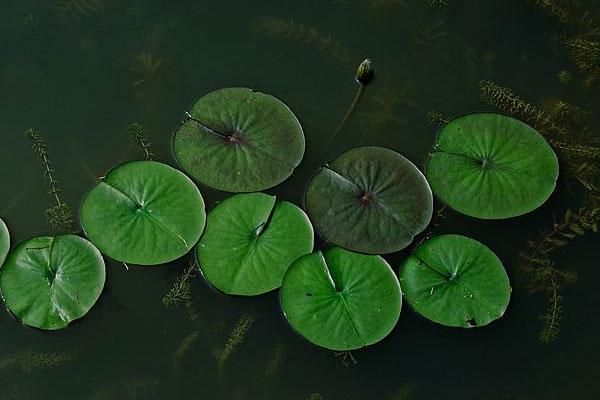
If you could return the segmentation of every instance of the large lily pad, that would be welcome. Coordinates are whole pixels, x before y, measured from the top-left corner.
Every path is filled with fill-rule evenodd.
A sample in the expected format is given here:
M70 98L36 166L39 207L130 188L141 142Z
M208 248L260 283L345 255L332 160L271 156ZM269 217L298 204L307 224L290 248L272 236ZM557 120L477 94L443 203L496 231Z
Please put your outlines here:
M535 209L545 202L554 190L558 174L558 161L552 149L539 133L521 121L502 115L490 113L475 113L459 117L451 121L440 130L435 148L426 167L426 175L436 196L460 213L484 219L500 219L522 215Z
M172 261L186 254L198 241L203 230L206 218L203 199L198 189L190 179L179 171L165 164L148 161L137 161L126 163L113 169L85 197L81 210L81 222L86 235L99 249L102 253L118 261L141 265L156 265Z
M443 325L466 328L486 325L502 316L508 306L511 290L509 280L500 260L489 248L477 241L460 235L442 235L431 238L416 248L413 254L405 260L400 269L400 279L406 299L416 311L428 319Z
M4 264L0 269L0 288L7 307L24 324L41 329L52 330L64 328L71 322L84 316L96 302L103 290L105 279L105 265L100 253L89 241L74 235L58 235L32 238L17 245L9 254Z
M206 279L214 286L225 293L239 295L258 295L280 287L285 273L291 263L301 256L313 251L313 231L309 219L302 210L293 204L285 201L276 201L276 197L261 193L235 195L225 200L214 208L208 215L206 230L199 244L197 254L201 270Z
M398 251L409 245L413 240L414 236L424 230L431 220L433 205L432 193L424 176L411 162L401 155L389 149L378 147L359 147L344 152L324 167L310 182L306 194L306 206L309 215L319 233L328 241L351 250L372 254L383 254Z
M2 219L0 219L0 267L1 267L9 251L10 247L10 235L7 227Z
M197 100L187 114L188 118L174 135L173 149L176 158L183 169L200 182L214 188L231 192L250 192L263 190L277 185L289 177L300 162L304 154L305 142L302 128L296 117L284 103L269 95L244 88L227 88L212 92Z
M314 344L333 350L343 351L355 349L376 343L389 334L399 319L402 297L399 283L393 271L382 257L355 253L338 247L334 247L324 252L317 252L302 257L293 264L285 275L281 291L281 301L284 312L290 324L296 331Z

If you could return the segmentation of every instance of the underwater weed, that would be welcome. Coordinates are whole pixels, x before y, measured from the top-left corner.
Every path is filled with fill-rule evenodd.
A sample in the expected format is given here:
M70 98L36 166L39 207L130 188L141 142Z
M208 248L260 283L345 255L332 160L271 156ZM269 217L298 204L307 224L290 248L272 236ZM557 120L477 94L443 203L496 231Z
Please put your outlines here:
M201 334L198 330L194 330L188 334L179 345L176 350L172 355L173 363L173 367L174 371L178 371L185 357L194 344L197 343L201 336Z
M85 18L98 13L104 10L104 6L102 0L55 0L52 7L55 9L57 17L65 23L69 24L75 21L80 21Z
M390 396L388 400L411 400L415 398L416 390L416 385L411 383L412 384L406 384L401 386Z
M46 219L51 228L55 230L61 230L65 232L73 232L75 223L74 215L70 207L60 199L61 190L58 186L58 182L54 174L49 157L47 146L41 134L33 129L29 129L24 133L30 142L33 151L36 155L43 170L44 175L48 181L48 193L56 203L56 205L46 210Z
M598 79L600 79L600 41L590 40L578 37L569 37L562 40L562 43L565 47L571 59L583 76L583 80L582 82L584 87L589 87L595 84Z
M44 44L46 41L46 35L44 30L41 25L39 18L38 18L32 14L30 14L25 17L23 24L24 27L38 44Z
M366 132L376 131L385 126L392 125L403 125L407 120L397 116L398 112L397 108L401 106L410 107L414 107L418 105L414 99L416 92L416 82L412 79L407 80L399 89L392 89L388 79L376 92L373 97L373 100L377 106L377 110L373 112L362 112L357 114L361 120L360 122L363 126Z
M132 378L99 391L90 397L90 400L138 400L152 398L157 398L157 391L159 382L148 378Z
M284 363L287 352L287 347L284 342L278 341L273 347L264 368L263 372L263 378L266 382L273 377L278 371Z
M324 400L324 399L321 394L317 393L311 393L307 398L306 400Z
M192 300L190 280L194 277L197 269L195 263L191 263L176 280L170 290L162 299L162 303L165 307L170 308L177 307L182 304L185 305L188 318L192 321L196 321L199 315Z
M342 352L337 352L335 353L335 357L337 357L341 359L342 360L342 364L346 367L348 367L352 365L356 365L358 362L351 352L352 351L344 351Z
M144 127L141 123L133 122L127 125L127 129L129 133L131 138L134 142L142 151L147 161L152 161L154 155L151 150L151 144L147 136L146 136Z
M78 356L77 352L64 353L52 352L47 353L43 352L35 352L31 350L23 350L4 357L0 359L0 372L4 372L10 370L17 370L21 372L28 373L45 371L50 369L64 366L69 364Z
M144 53L135 57L130 71L133 73L133 80L132 87L137 98L144 101L146 106L151 107L156 101L163 84L164 77L163 64L163 60L159 58L157 60L152 54Z
M442 19L431 22L421 22L418 26L414 28L410 39L412 43L429 50L435 46L447 36L447 32L445 29L445 21Z
M427 122L435 127L440 127L450 122L450 118L446 115L443 113L436 111L429 111L426 115L426 120Z
M128 10L128 14L130 19L132 23L132 27L133 27L139 40L146 43L148 37L145 25L145 19L143 11L138 5L132 7Z
M328 54L335 59L345 63L351 60L350 52L345 48L330 34L323 34L314 28L305 26L304 24L295 22L293 20L287 21L271 17L260 17L252 21L250 25L252 30L258 34L262 34L286 40L292 40L313 48Z
M449 2L449 0L426 0L427 4L431 7L439 9L442 9L448 6Z
M215 351L215 358L216 356L219 371L222 375L225 366L227 362L243 342L248 332L257 317L253 314L244 314L240 318L231 332L223 349Z

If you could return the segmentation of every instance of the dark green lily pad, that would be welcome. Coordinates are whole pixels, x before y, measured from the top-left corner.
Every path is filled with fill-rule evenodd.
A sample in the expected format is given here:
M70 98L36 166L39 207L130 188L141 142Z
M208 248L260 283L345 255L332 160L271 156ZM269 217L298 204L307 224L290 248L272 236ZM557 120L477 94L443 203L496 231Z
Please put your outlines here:
M388 335L397 323L401 308L402 296L399 283L393 271L382 257L355 253L338 247L333 247L323 253L319 251L302 257L293 264L285 275L281 291L281 301L284 312L290 324L297 332L316 345L333 350L343 351L356 349L376 343Z
M319 233L328 241L351 250L372 254L385 254L401 250L412 242L415 235L423 231L431 221L433 206L432 193L424 176L411 162L401 155L389 149L378 147L359 147L344 152L324 167L310 182L306 194L306 206L309 215Z
M459 117L451 121L440 130L435 149L426 167L426 174L434 193L449 206L459 212L471 216L484 219L498 219L514 217L530 212L544 203L554 191L559 170L557 158L551 147L537 131L519 120L498 114L488 113L475 113Z
M276 201L276 197L261 193L233 195L216 206L208 215L206 230L198 246L197 254L201 270L205 278L214 286L225 293L239 295L258 295L280 287L286 270L299 257L313 251L313 231L309 219L303 211L293 204L285 201Z
M511 290L509 280L500 260L489 248L477 241L460 235L442 235L431 238L416 248L413 254L405 260L400 269L400 279L405 297L414 309L429 320L448 326L467 328L486 325L502 316L508 306Z
M10 249L10 235L7 227L2 219L0 219L0 267L1 267Z
M42 329L53 330L64 328L71 322L84 316L96 302L103 290L105 279L105 265L99 250L85 239L74 235L58 235L32 238L17 245L9 254L4 264L0 269L0 287L5 303L12 314L26 325Z
M289 177L300 162L304 154L305 142L302 128L296 117L284 103L269 95L244 88L227 88L212 92L198 99L187 114L188 118L174 135L173 149L176 158L183 169L200 182L216 189L232 192L251 192L263 190L277 185Z
M123 164L110 171L103 180L86 195L81 210L81 222L86 235L98 248L104 254L118 261L141 265L155 265L170 262L186 254L198 241L203 231L206 218L203 199L196 185L181 172L165 164L148 161L137 161Z

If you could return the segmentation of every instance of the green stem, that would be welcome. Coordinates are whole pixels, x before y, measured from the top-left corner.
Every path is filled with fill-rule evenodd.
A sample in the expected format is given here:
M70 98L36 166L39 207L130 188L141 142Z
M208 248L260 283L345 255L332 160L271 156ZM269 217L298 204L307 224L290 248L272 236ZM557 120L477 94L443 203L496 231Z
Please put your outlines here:
M353 100L346 112L345 116L340 123L334 133L330 141L332 144L335 140L357 108L363 97L365 92L366 86L365 84L359 82L359 87Z

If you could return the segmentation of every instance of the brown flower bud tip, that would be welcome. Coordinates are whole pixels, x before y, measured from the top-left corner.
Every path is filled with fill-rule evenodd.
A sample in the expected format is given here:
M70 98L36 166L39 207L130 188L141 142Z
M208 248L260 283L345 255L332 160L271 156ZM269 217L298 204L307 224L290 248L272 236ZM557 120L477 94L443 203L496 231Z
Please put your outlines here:
M357 81L362 84L366 85L370 84L373 80L375 76L375 72L373 64L370 59L366 59L362 61L357 70L356 77Z

